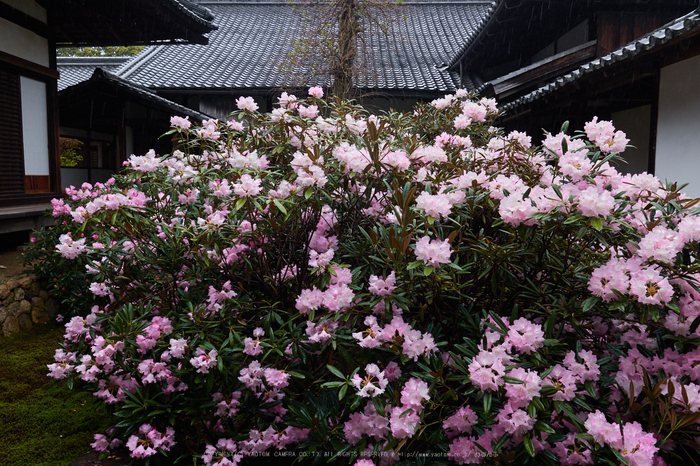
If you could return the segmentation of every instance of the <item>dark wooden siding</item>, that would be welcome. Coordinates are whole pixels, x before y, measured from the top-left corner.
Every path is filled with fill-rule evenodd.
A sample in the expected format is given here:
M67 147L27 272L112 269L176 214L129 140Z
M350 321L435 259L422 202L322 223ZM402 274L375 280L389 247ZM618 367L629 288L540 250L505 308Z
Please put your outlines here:
M23 145L20 85L19 74L0 67L0 159L2 166L0 173L0 194L24 193L24 168Z
M640 13L636 12L610 11L610 12L597 12L597 56L600 57L606 55L623 46L660 27L679 16L673 12L671 13L655 12Z

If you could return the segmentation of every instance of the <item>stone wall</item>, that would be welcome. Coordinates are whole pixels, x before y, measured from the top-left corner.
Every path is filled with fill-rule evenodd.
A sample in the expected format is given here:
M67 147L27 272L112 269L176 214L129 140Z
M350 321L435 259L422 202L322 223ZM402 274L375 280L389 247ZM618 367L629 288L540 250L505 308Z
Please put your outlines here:
M44 324L55 318L57 314L57 309L55 303L49 296L48 292L42 288L37 278L33 274L26 277L8 281L0 285L0 327L2 336L6 337L23 330L27 330L36 324Z

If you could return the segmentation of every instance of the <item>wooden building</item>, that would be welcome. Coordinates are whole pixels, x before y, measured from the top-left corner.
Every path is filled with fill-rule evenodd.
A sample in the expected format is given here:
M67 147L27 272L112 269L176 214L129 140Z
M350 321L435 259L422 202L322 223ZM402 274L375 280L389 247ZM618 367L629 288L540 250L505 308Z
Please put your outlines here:
M483 81L478 90L480 94L496 98L506 114L500 123L509 129L525 130L534 136L542 134L542 129L557 133L565 121L570 121L572 129L582 129L584 123L595 116L613 121L617 127L625 131L635 147L623 154L629 163L618 167L620 171L632 173L650 172L662 179L692 183L684 192L700 197L700 16L697 0L598 0L582 1L500 0L485 25L465 46L450 64L450 69L474 81Z
M60 166L58 152L59 131L57 109L57 71L55 50L57 45L86 46L111 45L147 45L157 43L206 43L208 33L215 29L209 9L181 0L113 0L107 3L85 0L0 0L0 233L29 229L42 225L41 217L49 199L60 195Z

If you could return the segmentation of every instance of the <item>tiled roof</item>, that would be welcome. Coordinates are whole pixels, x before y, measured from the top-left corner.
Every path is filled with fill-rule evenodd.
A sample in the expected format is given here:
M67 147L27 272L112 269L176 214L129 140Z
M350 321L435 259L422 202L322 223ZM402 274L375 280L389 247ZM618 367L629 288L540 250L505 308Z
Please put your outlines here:
M670 41L700 28L700 8L678 18L618 49L609 54L591 61L543 86L502 107L505 111L511 111L565 88L586 76L620 62L632 59L642 53L659 48Z
M176 103L157 95L149 90L134 84L108 71L97 67L89 79L67 88L59 93L59 98L63 95L69 93L82 93L84 89L95 83L103 83L120 89L128 94L135 96L158 107L165 108L173 114L178 115L189 116L194 121L198 121L211 118L210 116L193 110Z
M493 0L488 9L475 26L468 33L465 41L462 42L460 46L450 58L447 64L451 68L455 68L470 48L473 47L480 35L486 33L487 30L495 24L499 10L505 6L505 0Z
M284 63L294 41L299 38L302 24L294 6L284 1L198 2L213 13L218 29L209 35L209 45L185 45L149 47L131 61L120 68L117 74L133 82L152 89L260 89L279 88L291 85L293 80L280 71L279 66ZM492 7L492 1L463 0L442 2L403 2L398 11L396 20L389 23L392 30L387 36L370 28L368 68L373 71L357 81L360 87L381 90L432 91L448 92L454 90L457 75L446 70L446 65L485 19Z
M132 57L57 57L57 66L60 76L58 83L58 91L62 90L70 86L77 84L90 78L96 68L100 68L106 71L114 71Z

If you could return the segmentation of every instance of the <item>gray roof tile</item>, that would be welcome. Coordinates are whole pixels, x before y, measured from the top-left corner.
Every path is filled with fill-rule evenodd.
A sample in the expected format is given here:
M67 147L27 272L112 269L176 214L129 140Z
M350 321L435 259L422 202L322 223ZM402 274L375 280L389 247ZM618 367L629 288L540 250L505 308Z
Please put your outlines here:
M90 78L97 67L107 71L114 71L132 57L57 57L57 66L60 76L58 83L58 90L60 91L70 86L77 84Z
M166 109L173 114L189 116L195 121L211 118L210 116L183 106L162 97L149 90L144 88L101 68L96 68L89 78L65 89L58 96L67 95L74 92L80 94L93 83L105 83L111 86L122 90L131 95L136 96L140 99L158 107Z
M153 89L237 89L280 88L293 84L289 76L285 76L278 68L284 62L301 25L299 17L293 6L285 2L261 2L240 0L236 2L200 2L213 13L218 29L209 35L209 45L180 45L149 47L133 60L118 70L117 74L137 84ZM493 7L490 1L461 0L449 2L404 2L395 21L389 24L391 31L389 35L381 34L375 26L370 27L368 46L367 69L374 70L357 79L357 85L366 89L432 91L449 92L455 89L455 74L445 70L443 66L451 60L467 40L473 36ZM465 84L474 85L468 77Z

